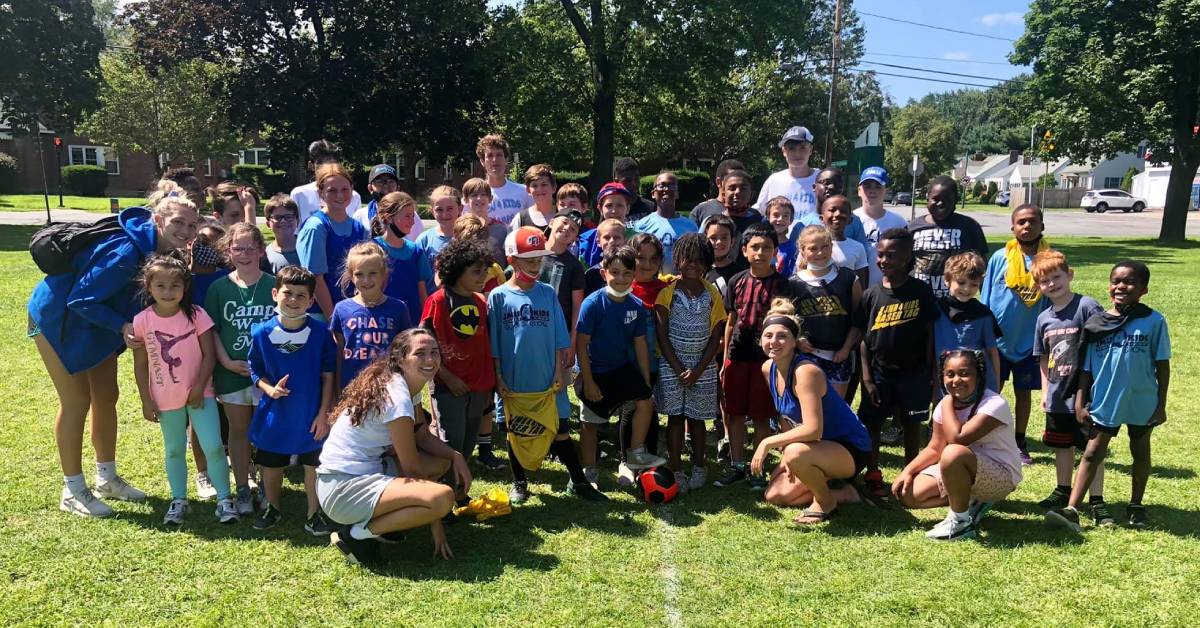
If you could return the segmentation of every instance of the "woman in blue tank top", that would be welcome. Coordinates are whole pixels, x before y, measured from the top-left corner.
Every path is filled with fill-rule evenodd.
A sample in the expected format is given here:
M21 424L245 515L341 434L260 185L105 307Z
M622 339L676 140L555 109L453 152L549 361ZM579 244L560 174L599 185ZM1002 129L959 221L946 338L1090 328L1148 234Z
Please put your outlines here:
M801 326L789 299L776 299L764 321L760 345L769 358L761 368L767 380L777 409L788 429L763 440L757 448L751 463L751 472L761 474L768 453L774 449L782 450L782 463L773 472L765 496L768 502L783 506L806 506L794 523L808 525L825 522L841 503L859 502L862 498L850 481L865 467L871 444L866 429L839 394L827 381L823 371L805 356L797 354L797 343L801 336ZM829 487L829 480L841 480L846 482L835 490Z

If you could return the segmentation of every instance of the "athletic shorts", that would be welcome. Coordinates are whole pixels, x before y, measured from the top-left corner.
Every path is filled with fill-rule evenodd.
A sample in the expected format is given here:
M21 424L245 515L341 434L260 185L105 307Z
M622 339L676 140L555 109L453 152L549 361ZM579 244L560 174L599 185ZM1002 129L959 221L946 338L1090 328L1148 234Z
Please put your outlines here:
M625 402L647 400L652 397L653 391L642 376L638 368L632 363L627 363L619 367L602 373L593 373L592 377L600 390L602 397L599 401L588 400L584 394L583 378L576 379L574 386L576 395L584 406L598 417L608 418L614 415L615 411Z
M862 451L851 444L844 441L834 440L834 442L845 448L851 456L854 462L854 473L848 478L836 478L849 481L857 477L867 466L869 462L870 453Z
M1064 413L1046 412L1046 427L1043 433L1042 440L1047 447L1059 449L1074 448L1082 450L1087 444L1089 430L1077 421L1074 413Z
M853 351L848 358L841 363L837 363L814 354L809 354L805 356L809 359L821 369L825 375L828 383L841 385L848 384L855 374L855 370L854 366L856 357Z
M224 404L256 407L263 394L261 390L255 386L251 386L229 393L221 394L217 395L217 400Z
M870 397L864 389L859 409L859 416L864 425L877 427L882 425L883 420L890 416L903 423L918 424L927 420L932 396L931 379L924 375L874 373L873 380L880 396L880 405L876 406L871 402Z
M1151 425L1135 425L1127 424L1130 439L1135 440L1140 439L1150 433L1155 426ZM1120 431L1121 425L1113 426L1106 426L1096 423L1092 425L1094 432L1107 434L1113 437L1117 436Z
M748 416L753 419L768 419L776 416L777 412L766 379L762 374L761 363L726 361L721 378L722 406L726 416Z
M1014 389L1024 391L1041 390L1041 376L1039 358L1031 355L1017 362L1013 362L1000 353L1000 378L1001 382L1007 381L1012 376Z
M381 496L388 485L395 477L381 473L354 475L337 472L322 472L317 475L316 491L321 509L331 520L344 525L351 525L369 522Z
M976 475L971 490L971 496L980 501L998 501L1009 495L1016 487L1012 480L1011 471L998 462L990 458L976 455L977 468ZM937 480L940 496L949 497L942 478L940 467L937 462L922 470L919 474L932 477Z
M254 450L253 461L260 466L267 468L285 468L291 465L292 454L285 454L267 451L260 448ZM297 464L315 467L320 465L320 459L321 448L297 455Z

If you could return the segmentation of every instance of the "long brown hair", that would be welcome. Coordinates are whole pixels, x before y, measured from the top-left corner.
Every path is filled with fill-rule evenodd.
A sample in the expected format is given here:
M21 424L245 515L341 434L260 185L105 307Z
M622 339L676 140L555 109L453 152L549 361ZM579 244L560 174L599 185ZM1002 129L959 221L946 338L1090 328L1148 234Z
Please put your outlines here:
M416 201L408 193L397 191L385 195L377 204L377 213L372 221L371 230L372 236L382 235L386 232L387 226L404 207L412 205L415 213L417 206ZM421 220L418 214L414 220Z
M393 375L401 372L403 360L408 355L417 336L429 336L437 344L437 338L433 333L421 326L404 330L392 340L387 352L370 362L345 388L339 401L330 413L331 417L340 417L342 413L348 413L352 427L359 427L367 415L381 410L388 397L387 389Z

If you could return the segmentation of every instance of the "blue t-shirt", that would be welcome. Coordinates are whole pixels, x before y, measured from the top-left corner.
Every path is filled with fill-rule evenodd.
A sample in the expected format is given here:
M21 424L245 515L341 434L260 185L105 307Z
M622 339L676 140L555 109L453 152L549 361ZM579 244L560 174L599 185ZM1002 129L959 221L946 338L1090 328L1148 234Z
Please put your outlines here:
M1037 317L1047 306L1049 302L1044 295L1031 307L1026 306L1023 300L1014 290L1007 287L1005 281L1007 265L1005 248L1001 248L992 255L988 263L979 298L995 315L1003 334L997 341L997 346L1001 354L1011 362L1018 362L1032 355ZM1028 270L1032 258L1024 255L1025 266Z
M426 256L431 263L436 259L442 249L451 242L452 237L439 234L436 229L430 229L421 233L416 239L415 244L424 251Z
M776 271L786 277L790 278L797 273L797 262L799 257L797 240L785 239L779 243L777 250L776 263Z
M604 289L585 297L582 305L576 332L590 336L588 351L592 373L603 373L614 370L630 363L629 350L635 338L646 336L648 314L642 301L631 294L619 302L612 299Z
M192 302L195 304L203 305L206 300L208 290L216 281L222 277L228 276L230 270L219 268L212 273L198 274L191 275L191 290Z
M339 386L344 389L356 375L370 362L380 355L385 354L393 338L400 332L413 326L406 303L387 296L381 303L369 308L351 298L339 302L334 308L329 327L344 338Z
M332 302L336 303L348 296L338 284L350 248L355 244L368 239L368 233L359 222L349 217L340 222L334 220L323 211L318 211L305 220L298 233L296 248L301 265L313 273L323 275ZM311 312L321 312L315 303Z
M661 272L669 274L674 272L672 251L674 242L682 235L699 231L697 225L689 218L682 216L666 218L656 212L643 217L632 226L636 232L654 235L662 244L664 250L662 268Z
M380 236L375 239L388 255L390 261L388 281L384 291L389 296L400 300L408 307L410 321L420 321L423 306L418 289L418 281L424 281L426 288L426 293L431 294L435 289L431 263L424 250L411 241L404 240L402 246L396 247L389 245L384 237Z
M514 392L544 392L553 386L558 360L558 350L570 348L570 336L556 293L549 285L537 281L530 290L524 291L505 284L494 289L488 296L488 327L493 357L500 360L502 381ZM572 415L565 385L556 397L560 419Z
M250 442L260 449L279 454L303 454L321 448L321 441L315 440L309 430L321 404L323 373L334 373L336 365L336 347L326 324L310 316L299 329L291 330L282 327L277 316L255 325L251 331L251 344L248 357L252 381L256 387L261 378L275 385L287 374L289 395L274 399L264 393L255 411L249 432Z
M934 322L934 357L938 357L945 351L955 349L964 349L980 351L997 347L993 317L987 316L955 324L940 307L937 309L938 315ZM991 360L984 358L986 388L998 393L995 383Z
M1095 342L1088 342L1086 349L1087 353L1083 368L1092 374L1090 413L1093 421L1103 426L1114 427L1122 424L1146 426L1158 403L1159 384L1157 379L1156 362L1170 360L1171 354L1169 335L1165 318L1154 310L1149 316L1130 320L1118 330Z

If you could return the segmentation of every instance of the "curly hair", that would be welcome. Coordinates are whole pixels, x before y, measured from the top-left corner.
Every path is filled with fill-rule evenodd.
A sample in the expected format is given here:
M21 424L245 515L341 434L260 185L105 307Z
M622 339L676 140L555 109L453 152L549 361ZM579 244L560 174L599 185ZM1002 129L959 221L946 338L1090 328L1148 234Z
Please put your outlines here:
M345 388L340 399L328 416L339 417L344 413L348 415L351 426L359 427L369 413L381 411L388 397L388 386L394 374L401 373L403 361L411 351L414 339L418 336L429 336L437 344L437 337L425 327L414 327L399 333L392 341L387 351L368 364ZM411 396L416 397L416 391L409 391Z
M705 237L696 231L682 235L675 242L672 249L672 261L675 269L679 269L685 262L692 261L701 264L706 274L710 270L715 261L715 255L711 245Z
M449 287L454 285L468 269L476 265L481 265L486 268L492 261L491 250L478 239L455 239L446 245L439 254L437 259L438 275L442 287Z

